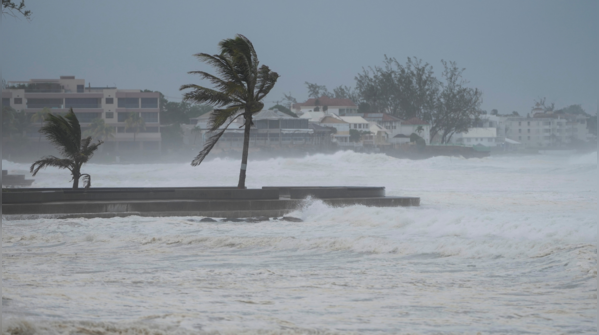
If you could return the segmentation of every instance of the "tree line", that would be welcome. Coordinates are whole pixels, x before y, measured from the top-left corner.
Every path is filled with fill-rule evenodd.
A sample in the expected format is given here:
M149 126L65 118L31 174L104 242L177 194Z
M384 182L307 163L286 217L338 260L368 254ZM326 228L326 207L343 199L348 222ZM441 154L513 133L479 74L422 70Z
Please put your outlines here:
M465 68L459 68L456 62L440 60L443 68L440 78L436 77L432 65L417 58L408 57L405 64L400 63L396 58L385 56L382 65L363 68L362 72L355 75L355 87L351 87L342 85L335 88L330 92L325 85L306 82L309 97L314 98L325 96L333 98L346 98L352 100L358 107L358 113L388 113L405 120L416 117L428 122L431 126L431 139L444 143L449 142L455 133L465 131L476 124L481 113L482 93L479 89L470 87L468 82L464 77ZM284 94L283 104L291 105L297 101L289 94Z

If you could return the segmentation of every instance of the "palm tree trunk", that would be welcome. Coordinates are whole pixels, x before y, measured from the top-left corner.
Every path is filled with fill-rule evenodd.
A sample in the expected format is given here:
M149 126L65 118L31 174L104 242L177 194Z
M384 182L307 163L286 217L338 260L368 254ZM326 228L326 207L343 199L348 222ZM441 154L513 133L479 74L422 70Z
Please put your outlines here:
M244 140L243 147L242 160L239 179L238 188L245 189L246 172L248 156L249 148L250 133L251 119L251 115L246 109L246 122L244 132Z

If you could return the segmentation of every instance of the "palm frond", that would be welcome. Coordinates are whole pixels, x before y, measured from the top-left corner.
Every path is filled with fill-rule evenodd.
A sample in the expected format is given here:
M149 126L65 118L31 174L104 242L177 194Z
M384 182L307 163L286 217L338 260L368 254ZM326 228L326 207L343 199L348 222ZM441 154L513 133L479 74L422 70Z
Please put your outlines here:
M73 165L73 161L69 159L63 159L53 156L47 156L33 163L30 168L30 172L34 177L40 169L50 166L51 167L56 167L60 169L65 169L72 170Z
M196 166L200 165L216 144L225 132L232 122L243 114L240 114L235 117L231 118L228 124L221 130L217 132L210 136L203 148L197 156L192 160L191 165Z
M215 109L210 115L208 126L209 126L210 131L215 131L217 130L230 119L238 117L235 114L239 112L243 107L243 105L234 105L224 109Z
M77 119L71 107L69 113L64 117L59 115L47 114L46 121L39 131L46 136L49 140L51 142L57 146L62 155L69 157L74 157L79 152L81 139L81 130Z
M278 73L271 71L269 67L265 65L261 65L257 80L258 90L256 94L256 100L260 100L266 96L269 93L276 83L279 77Z
M225 55L211 55L203 53L200 53L195 55L199 60L207 63L215 68L217 73L225 79L225 81L232 81L242 85L242 81L239 75L235 70L233 63L231 59Z
M94 152L98 149L100 145L104 143L103 141L99 140L95 143L91 144L92 137L88 137L83 140L82 139L81 155L84 160L84 162L87 162L93 156Z
M183 96L183 101L192 101L198 103L204 103L209 104L215 106L225 106L235 102L240 102L229 94L197 85L191 84L187 85L182 85L180 89L181 90L189 89L190 88L194 90L190 92L186 92Z

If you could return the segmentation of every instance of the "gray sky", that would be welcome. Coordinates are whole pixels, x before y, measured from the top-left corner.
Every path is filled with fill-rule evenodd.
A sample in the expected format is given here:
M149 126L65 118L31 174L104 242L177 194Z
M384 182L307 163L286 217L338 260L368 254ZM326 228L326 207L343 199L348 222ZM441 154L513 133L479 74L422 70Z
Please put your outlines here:
M330 90L339 85L355 86L354 76L365 66L381 65L385 54L404 62L408 56L415 56L433 65L436 73L440 77L441 59L456 61L460 67L466 68L465 77L484 93L483 110L498 109L502 114L514 111L529 113L535 99L543 97L560 107L581 103L588 113L597 111L599 60L599 1L367 1L166 1L152 0L68 1L26 0L27 7L33 12L32 21L3 17L0 26L1 69L5 80L27 80L33 78L57 78L61 75L74 75L96 86L111 86L157 90L162 92L171 100L181 100L181 84L200 83L198 77L186 74L191 70L211 70L209 66L196 60L192 55L199 52L218 53L218 41L242 33L254 43L261 62L280 74L280 79L267 98L267 106L282 98L283 92L291 92L300 101L307 98L306 81L326 85Z

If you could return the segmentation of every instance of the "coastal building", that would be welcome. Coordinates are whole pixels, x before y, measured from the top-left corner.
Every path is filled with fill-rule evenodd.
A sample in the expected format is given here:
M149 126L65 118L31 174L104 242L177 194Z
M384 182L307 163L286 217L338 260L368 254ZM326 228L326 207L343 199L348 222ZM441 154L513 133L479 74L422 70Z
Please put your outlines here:
M320 121L319 125L324 127L333 128L335 129L335 133L332 134L332 141L341 147L355 146L355 143L349 142L350 128L350 124L337 116L326 116Z
M481 146L490 147L497 147L497 134L495 128L483 128L477 127L475 128L469 128L467 132L454 134L454 139L452 140L456 143L461 144L467 147Z
M550 117L544 115L534 114L538 117L528 118L508 118L506 122L507 127L506 132L506 138L522 143L526 147L536 148L549 147L561 147L576 140L585 141L588 133L585 117L569 116L562 116Z
M143 92L138 89L118 89L114 87L93 87L83 79L72 76L62 76L58 79L32 79L28 81L9 81L7 86L2 92L2 106L9 106L18 111L22 111L27 114L29 118L46 107L51 113L65 115L72 107L81 125L82 131L89 129L94 119L103 119L108 126L114 128L114 136L104 139L103 150L114 150L118 152L135 150L160 151L161 141L159 107L159 92ZM126 126L125 122L131 113L137 113L145 122L145 128L136 134ZM26 134L37 142L42 122L32 124ZM50 146L44 137L40 146Z
M303 103L296 103L292 105L292 111L301 116L303 114L307 112L326 112L340 116L356 114L358 110L358 108L352 100L343 98L330 98L326 96L323 96L319 98L312 98Z
M425 142L428 146L430 143L430 129L431 127L429 123L418 118L414 117L406 121L402 121L400 131L399 133L409 136L414 133L421 137Z
M402 120L390 114L386 113L364 113L362 116L364 119L370 122L374 122L388 130L390 136L393 137L396 135L401 133L401 126Z

